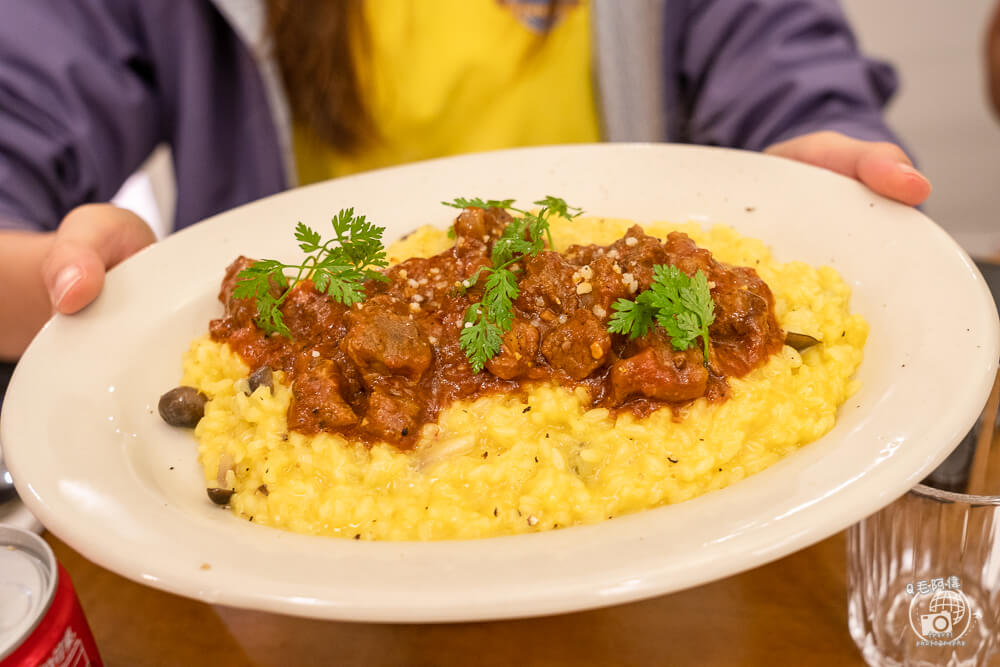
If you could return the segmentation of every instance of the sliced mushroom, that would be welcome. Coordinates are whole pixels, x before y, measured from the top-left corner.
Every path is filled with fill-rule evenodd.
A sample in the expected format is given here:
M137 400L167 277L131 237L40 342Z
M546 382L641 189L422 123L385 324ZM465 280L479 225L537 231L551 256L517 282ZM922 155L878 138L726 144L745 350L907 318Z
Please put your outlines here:
M228 504L235 491L234 489L230 489L211 487L206 489L209 499L214 503L221 506Z
M271 368L265 365L252 372L248 379L249 388L251 395L260 386L265 386L273 392L273 373Z
M473 435L465 435L452 438L447 438L419 448L415 453L414 461L417 470L425 470L444 460L460 455L470 450L476 442Z
M820 340L809 335L788 331L790 332L786 332L785 344L799 351L802 351L821 342Z
M191 428L195 427L204 415L204 407L209 398L193 387L185 386L179 386L167 392L160 397L158 405L159 414L165 422L173 426Z
M235 466L233 458L227 451L220 456L217 471L217 483L219 487L225 487L227 484L229 472L234 470Z

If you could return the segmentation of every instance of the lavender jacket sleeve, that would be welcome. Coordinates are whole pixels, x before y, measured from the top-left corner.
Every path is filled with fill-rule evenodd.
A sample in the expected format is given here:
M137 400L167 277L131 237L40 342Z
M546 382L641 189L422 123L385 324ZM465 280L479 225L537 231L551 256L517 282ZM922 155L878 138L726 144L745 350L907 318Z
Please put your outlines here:
M159 142L171 144L177 187L176 226L181 227L226 209L278 191L286 187L277 134L256 61L251 52L209 0L0 0L0 228L53 229L70 209L86 202L107 201Z
M93 2L4 1L4 20L0 22L0 226L53 229L66 211L79 203L109 199L125 179L164 137L164 116L158 102L154 73L140 46L140 36L129 32L129 22L111 11L96 11Z
M673 140L760 150L776 142L813 131L835 130L856 138L898 142L883 120L882 109L896 88L896 79L891 66L864 58L836 0L689 0L671 4L675 9L667 14L667 33L665 61L670 83L667 88L668 125L668 136Z

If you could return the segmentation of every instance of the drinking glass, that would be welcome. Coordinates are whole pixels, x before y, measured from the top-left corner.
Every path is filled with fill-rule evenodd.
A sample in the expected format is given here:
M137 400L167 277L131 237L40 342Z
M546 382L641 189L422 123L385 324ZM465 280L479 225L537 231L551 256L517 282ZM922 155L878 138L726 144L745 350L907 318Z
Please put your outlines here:
M1000 665L1000 432L997 415L1000 393L999 379L978 425L934 473L894 503L851 527L847 535L848 623L851 634L869 665L958 666Z

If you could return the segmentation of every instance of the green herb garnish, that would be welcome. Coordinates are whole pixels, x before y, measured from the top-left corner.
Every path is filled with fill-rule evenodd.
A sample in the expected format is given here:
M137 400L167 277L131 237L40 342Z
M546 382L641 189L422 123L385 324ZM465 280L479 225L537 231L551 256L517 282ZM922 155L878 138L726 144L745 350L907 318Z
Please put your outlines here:
M341 211L332 220L335 238L323 242L320 234L300 221L296 226L295 235L303 252L310 253L301 264L285 264L275 260L262 260L256 262L239 273L233 293L234 298L255 298L259 315L254 321L266 333L278 333L291 339L291 334L284 322L280 307L295 285L305 279L311 279L316 289L348 307L365 299L363 283L367 280L390 281L377 268L389 266L382 241L383 227L374 226L362 215L355 216L353 207ZM272 291L272 286L280 287L281 293L276 297ZM284 271L296 271L291 281Z
M613 333L626 334L632 339L643 336L657 323L667 332L675 349L682 351L691 347L700 336L703 342L704 359L707 365L709 356L709 339L708 328L714 321L714 305L706 275L699 269L692 278L675 266L654 265L654 279L650 287L638 295L634 301L620 299L611 306L616 311L609 320L608 330Z
M494 244L491 255L492 266L482 267L463 283L463 291L472 288L486 275L483 296L480 302L471 304L466 311L459 341L475 373L480 372L487 361L500 352L503 334L510 330L514 319L513 302L519 294L516 271L510 268L523 258L536 255L545 248L546 239L552 248L549 219L553 214L572 219L583 213L580 208L570 206L560 198L549 196L533 203L540 207L536 213L513 207L514 199L498 200L484 200L480 198L457 198L450 202L441 202L447 206L463 209L472 207L504 209L521 215L511 221Z

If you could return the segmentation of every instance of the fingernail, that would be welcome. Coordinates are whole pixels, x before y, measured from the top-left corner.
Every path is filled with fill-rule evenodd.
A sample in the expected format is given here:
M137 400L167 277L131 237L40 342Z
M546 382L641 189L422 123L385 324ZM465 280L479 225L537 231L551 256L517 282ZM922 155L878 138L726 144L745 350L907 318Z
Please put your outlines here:
M928 180L922 173L912 166L908 164L904 163L899 163L898 166L903 173L907 175L911 175L919 177L923 181L927 182Z
M50 291L50 295L53 305L59 306L66 295L79 281L82 277L82 273L78 266L71 265L60 270L56 276L53 287Z

